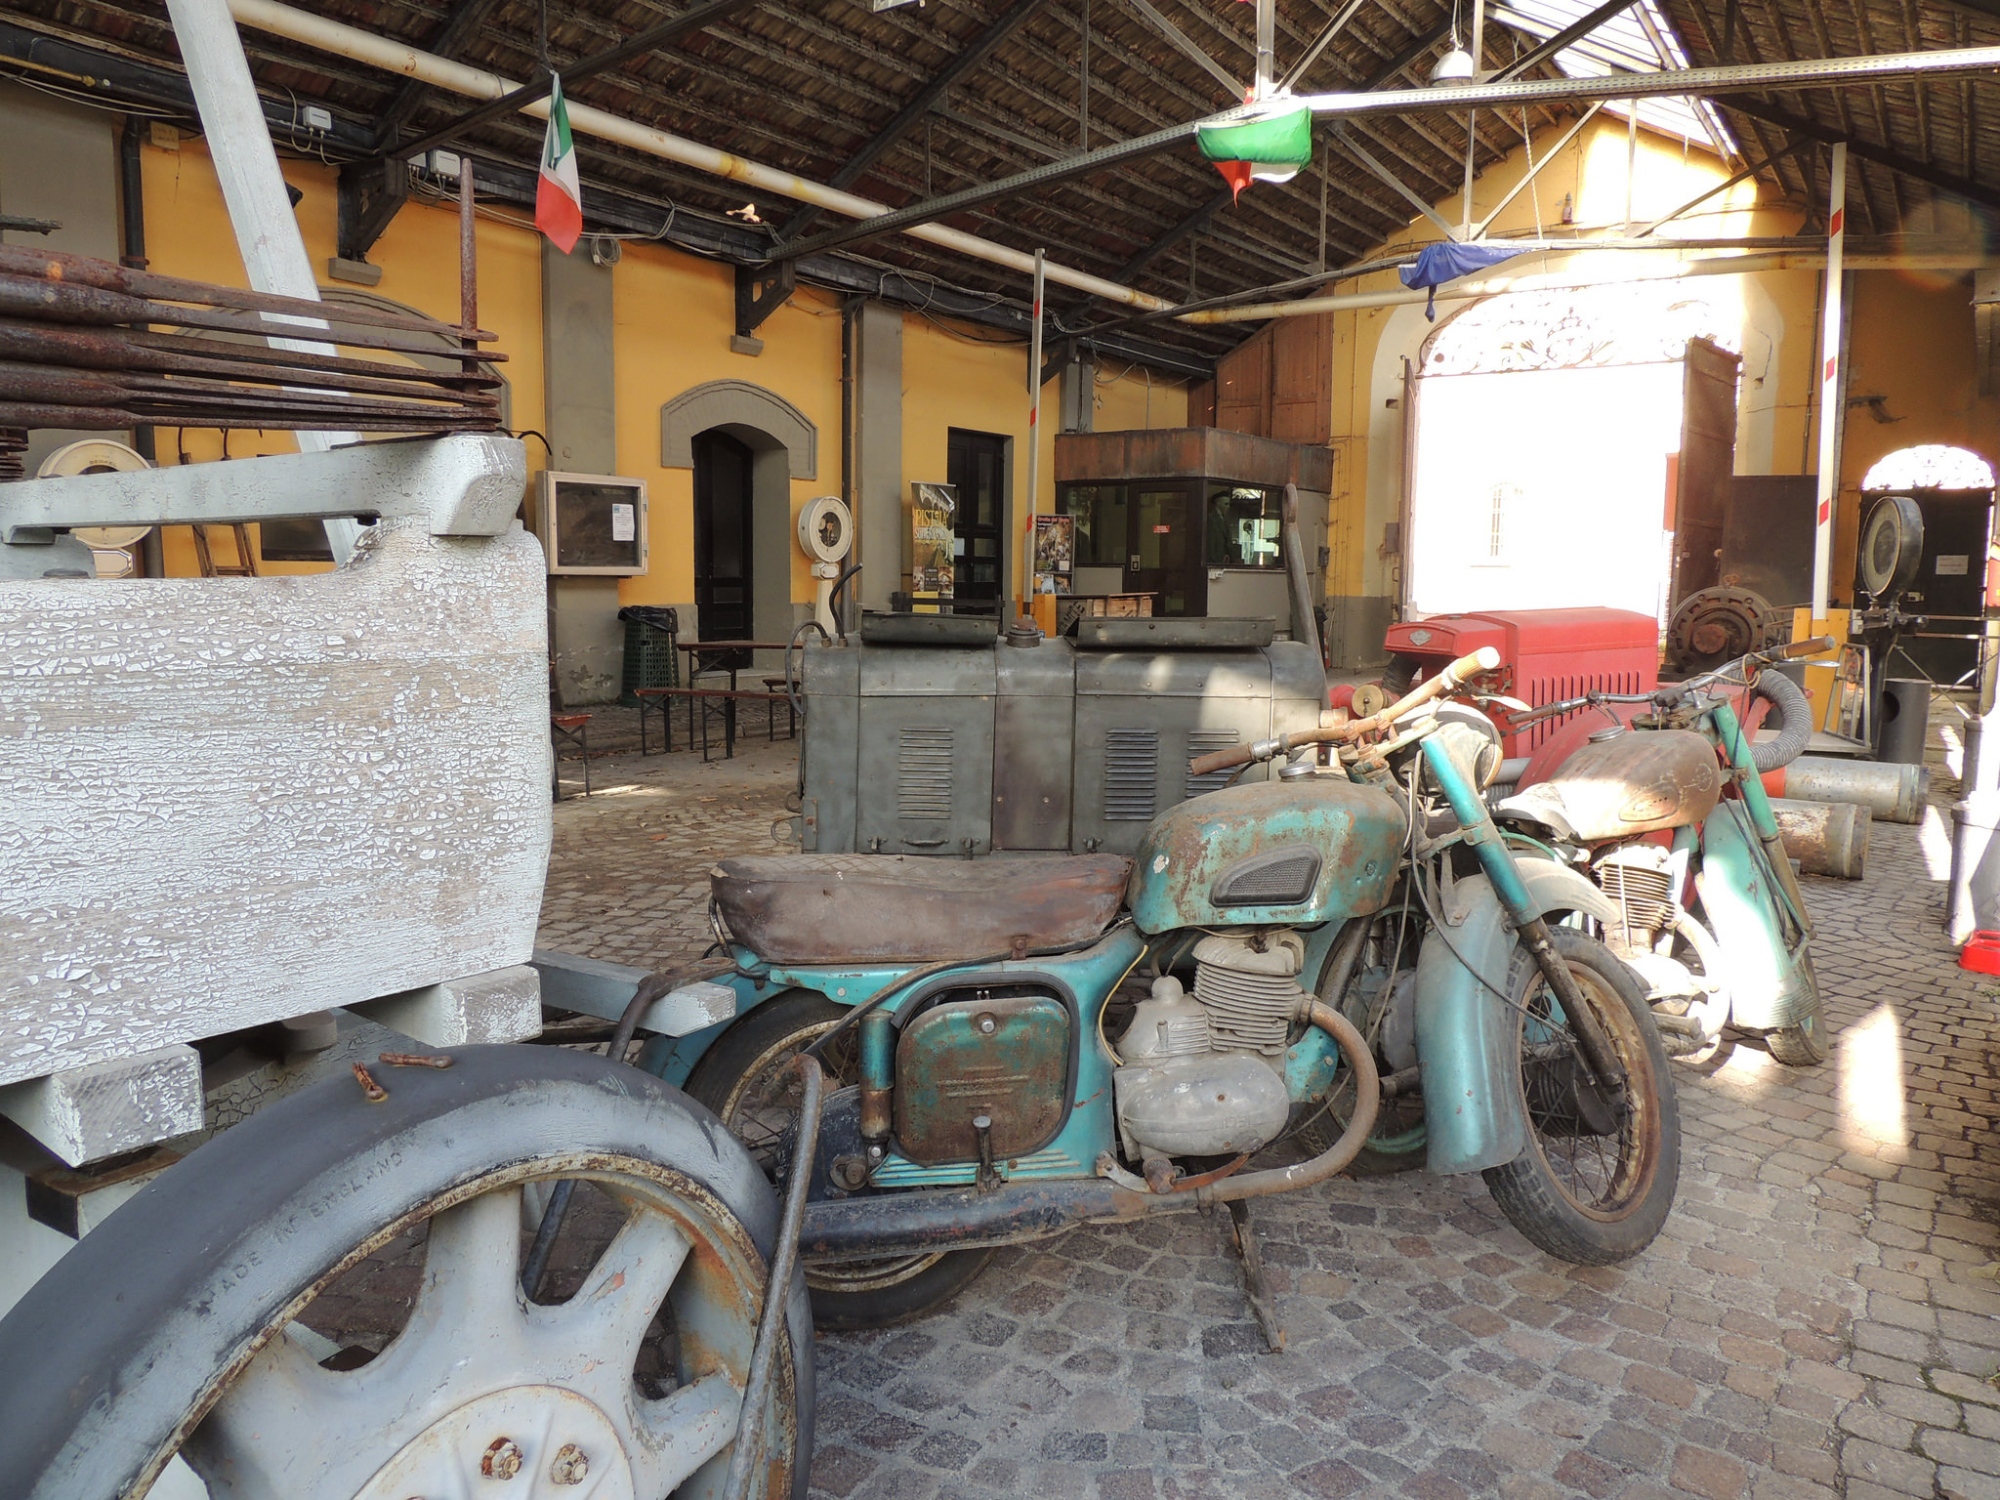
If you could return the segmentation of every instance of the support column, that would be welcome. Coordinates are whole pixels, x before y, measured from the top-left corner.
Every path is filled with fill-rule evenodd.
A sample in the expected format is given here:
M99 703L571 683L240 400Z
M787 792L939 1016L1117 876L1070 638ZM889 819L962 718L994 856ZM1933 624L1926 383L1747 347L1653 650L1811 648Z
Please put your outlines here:
M856 321L854 443L854 465L858 550L857 559L862 565L860 596L867 608L888 610L891 594L902 587L906 531L902 461L902 315L900 310L872 300L861 307Z
M616 473L614 344L612 267L597 265L589 255L565 255L544 239L542 243L545 409L551 468L561 472ZM618 620L618 579L614 577L550 577L550 633L555 658L557 695L563 707L608 703L619 695L622 665L622 626Z

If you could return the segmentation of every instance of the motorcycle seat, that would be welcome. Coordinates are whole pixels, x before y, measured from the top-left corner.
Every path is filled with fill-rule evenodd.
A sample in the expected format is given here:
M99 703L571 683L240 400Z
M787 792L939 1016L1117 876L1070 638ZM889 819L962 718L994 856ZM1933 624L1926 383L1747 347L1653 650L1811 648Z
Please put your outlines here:
M775 963L918 963L1028 954L1089 943L1107 928L1121 907L1132 861L1116 855L1021 855L968 859L861 854L804 855L726 858L710 870L711 894L723 921L736 940L762 958Z

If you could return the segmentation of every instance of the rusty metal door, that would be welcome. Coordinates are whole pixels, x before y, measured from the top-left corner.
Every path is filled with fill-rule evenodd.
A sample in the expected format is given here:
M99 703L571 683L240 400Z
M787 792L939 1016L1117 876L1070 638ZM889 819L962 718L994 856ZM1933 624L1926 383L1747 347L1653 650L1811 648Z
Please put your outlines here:
M1677 606L1685 596L1720 582L1724 522L1734 466L1740 357L1702 338L1688 341L1684 365L1682 435L1670 515L1664 519L1674 533L1670 607Z

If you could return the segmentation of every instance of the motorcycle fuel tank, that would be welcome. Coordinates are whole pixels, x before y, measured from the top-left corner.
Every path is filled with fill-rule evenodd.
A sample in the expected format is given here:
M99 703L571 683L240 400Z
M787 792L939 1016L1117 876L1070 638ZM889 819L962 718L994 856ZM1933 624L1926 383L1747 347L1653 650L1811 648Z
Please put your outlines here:
M1577 749L1548 780L1527 788L1503 805L1503 810L1519 810L1571 833L1579 842L1594 843L1667 828L1698 825L1714 810L1722 792L1722 775L1715 749L1703 735L1687 730L1620 730Z
M1138 848L1126 898L1139 931L1154 934L1179 928L1314 924L1377 911L1386 902L1405 835L1405 820L1397 801L1377 788L1324 776L1242 785L1202 795L1168 810L1152 823Z

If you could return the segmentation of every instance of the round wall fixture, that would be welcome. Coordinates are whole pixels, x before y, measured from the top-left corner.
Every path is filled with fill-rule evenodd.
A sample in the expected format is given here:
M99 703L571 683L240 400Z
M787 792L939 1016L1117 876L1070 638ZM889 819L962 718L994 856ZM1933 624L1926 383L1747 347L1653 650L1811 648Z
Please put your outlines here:
M1912 496L1891 494L1880 497L1871 508L1864 523L1858 554L1860 579L1865 592L1878 599L1904 592L1915 580L1922 561L1924 532L1922 511Z
M50 453L38 468L37 479L79 476L107 472L133 472L153 467L150 462L128 445L107 439L91 438L73 442ZM118 550L135 545L151 531L151 525L127 526L76 527L71 533L93 550Z
M836 564L845 559L853 545L852 517L848 507L838 496L816 497L805 505L798 517L798 536L801 547L816 563Z

